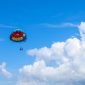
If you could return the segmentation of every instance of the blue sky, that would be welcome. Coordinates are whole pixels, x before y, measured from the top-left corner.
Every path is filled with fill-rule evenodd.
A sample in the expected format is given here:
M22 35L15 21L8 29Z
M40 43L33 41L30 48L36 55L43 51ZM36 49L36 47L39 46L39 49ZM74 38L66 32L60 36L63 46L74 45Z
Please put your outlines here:
M58 42L64 42L69 38L73 36L77 37L79 39L80 37L78 28L74 25L77 25L85 21L85 1L83 0L45 0L1 0L0 3L0 61L1 65L4 61L7 65L7 70L8 70L13 73L17 74L18 73L18 69L22 67L27 64L27 65L32 64L35 62L36 58L31 56L27 54L27 51L34 48L42 48L46 46L46 47L50 47L53 43ZM22 43L15 43L11 41L10 41L9 37L12 32L17 29L15 28L18 28L24 31L27 35L27 41ZM1 83L2 81L2 85L7 85L3 83L3 81L9 81L4 78L4 77L0 75L0 81ZM18 49L22 46L24 50L22 51L21 51ZM15 78L12 78L11 81L15 81Z

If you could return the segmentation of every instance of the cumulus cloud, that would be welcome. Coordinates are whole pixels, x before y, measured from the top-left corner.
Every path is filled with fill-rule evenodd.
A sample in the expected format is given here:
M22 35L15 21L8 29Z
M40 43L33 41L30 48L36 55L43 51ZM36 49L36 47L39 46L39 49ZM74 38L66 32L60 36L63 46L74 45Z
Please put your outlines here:
M36 57L36 58L35 62L31 65L26 65L24 66L20 69L19 70L21 76L19 82L18 80L17 85L82 85L84 83L85 85L84 79L85 81L85 37L84 39L85 35L85 22L80 22L82 23L78 26L80 33L81 39L75 38L77 37L67 39L65 42L57 42L53 43L50 47L45 47L32 49L27 51L28 55L35 57Z
M0 75L4 76L5 78L9 78L13 75L11 73L6 70L6 63L2 62L4 63L0 64Z

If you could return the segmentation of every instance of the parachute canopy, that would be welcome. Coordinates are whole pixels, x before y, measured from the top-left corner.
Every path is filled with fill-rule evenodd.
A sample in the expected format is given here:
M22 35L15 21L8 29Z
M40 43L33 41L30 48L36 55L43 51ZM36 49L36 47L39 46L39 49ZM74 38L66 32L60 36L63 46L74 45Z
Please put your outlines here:
M12 32L10 36L10 40L14 41L15 42L21 42L26 40L26 34L20 30L15 30L17 31Z

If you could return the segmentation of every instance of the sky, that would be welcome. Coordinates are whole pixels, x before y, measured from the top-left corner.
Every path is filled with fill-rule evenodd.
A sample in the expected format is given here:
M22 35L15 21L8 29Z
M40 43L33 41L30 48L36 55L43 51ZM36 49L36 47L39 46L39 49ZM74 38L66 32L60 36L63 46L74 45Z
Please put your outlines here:
M83 0L1 0L0 3L0 85L69 85L85 85L85 61L84 63L85 57L85 37L85 8L85 1ZM17 29L17 28L22 30L22 31L26 33L27 37L27 38L26 42L16 43L11 41L9 37L11 33ZM23 47L23 51L19 51L20 47Z

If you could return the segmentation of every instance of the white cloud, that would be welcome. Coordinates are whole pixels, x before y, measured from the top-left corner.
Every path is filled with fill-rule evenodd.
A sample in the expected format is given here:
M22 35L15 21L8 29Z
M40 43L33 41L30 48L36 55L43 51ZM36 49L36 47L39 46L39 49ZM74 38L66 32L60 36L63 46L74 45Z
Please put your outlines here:
M85 37L84 33L85 29L85 23L83 22L77 27L79 27L81 39L76 38L74 37L75 38L70 38L68 39L64 42L57 42L52 44L51 47L48 48L48 47L37 48L29 50L27 52L30 56L34 56L36 57L36 61L31 65L26 65L22 67L19 71L21 76L20 77L19 82L18 80L17 85L83 85L81 84L84 79L85 81L85 41L84 37Z
M81 22L81 25L78 26L79 28L82 41L85 41L85 22Z
M2 63L1 65L0 63L0 75L4 76L5 78L9 78L13 75L11 73L6 70L6 63Z
M40 25L50 28L59 28L72 27L79 27L77 26L79 25L75 24L69 22L65 22L67 23L56 24L52 24L46 23L40 24Z

